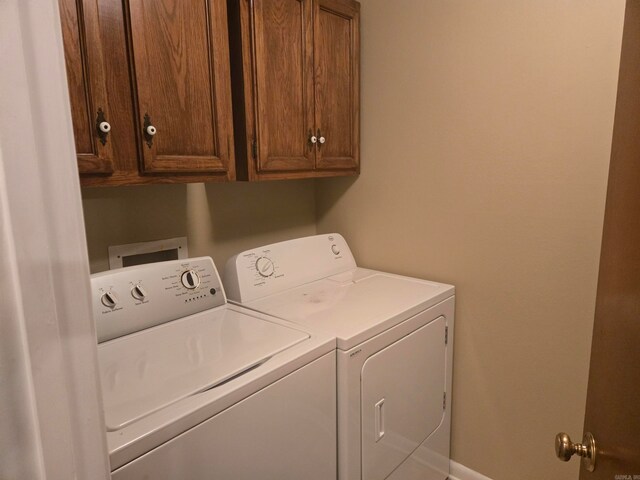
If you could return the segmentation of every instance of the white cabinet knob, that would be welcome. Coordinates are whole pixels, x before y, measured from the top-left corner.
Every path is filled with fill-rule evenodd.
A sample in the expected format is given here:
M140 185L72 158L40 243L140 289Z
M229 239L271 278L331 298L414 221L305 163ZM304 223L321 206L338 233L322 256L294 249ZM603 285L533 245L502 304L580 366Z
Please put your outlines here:
M324 136L320 136L318 139L318 141L320 144L324 144L326 141L325 137Z
M106 121L105 114L102 108L98 108L95 126L96 128L96 133L99 140L102 145L106 145L108 135L111 129L111 125Z
M153 138L157 132L156 127L152 124L150 115L147 113L145 113L144 118L143 128L144 138L145 142L149 148L152 148L153 142Z

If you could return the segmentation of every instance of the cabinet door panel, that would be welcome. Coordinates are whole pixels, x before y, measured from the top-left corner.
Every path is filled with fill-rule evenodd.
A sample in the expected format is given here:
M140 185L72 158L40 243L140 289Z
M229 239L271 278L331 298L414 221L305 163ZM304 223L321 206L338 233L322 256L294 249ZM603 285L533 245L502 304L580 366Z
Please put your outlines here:
M316 107L316 124L325 140L325 144L318 144L318 152L316 160L316 169L358 169L359 163L359 4L350 0L316 0L314 28L315 43Z
M96 0L59 0L66 67L79 172L83 174L108 174L113 172L113 155L111 137L113 133L108 134L103 145L98 135L97 124L98 110L102 110L106 121L111 121L107 102L102 47L99 31L98 9Z
M226 22L226 4L224 0L128 0L134 68L139 147L142 153L144 172L205 172L217 173L230 179L234 178L233 149L227 27ZM149 115L151 124L158 130L154 137L150 137L143 133L145 115Z
M255 89L255 118L257 142L258 170L263 171L313 170L315 151L308 139L314 128L312 41L312 11L311 0L252 0L251 19L254 35L253 46Z

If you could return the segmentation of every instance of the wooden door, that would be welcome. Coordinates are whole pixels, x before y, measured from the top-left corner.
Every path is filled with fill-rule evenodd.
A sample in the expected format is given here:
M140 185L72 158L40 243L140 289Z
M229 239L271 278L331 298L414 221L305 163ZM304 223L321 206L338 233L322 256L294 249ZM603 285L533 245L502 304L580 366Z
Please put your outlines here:
M111 117L108 102L103 58L102 43L99 32L99 21L97 0L59 0L66 68L78 165L80 174L109 174L114 172L112 143L111 137L118 132L118 126L114 126L114 132L105 133L100 130L100 123L107 122L111 127Z
M359 163L359 3L351 0L316 0L314 17L316 125L318 129L318 152L316 162L316 169L358 169Z
M591 473L583 467L580 474L580 480L595 480L632 479L640 477L640 132L640 1L628 0L626 12L608 189L605 215L587 400L584 429L594 435L597 451L595 470Z
M142 170L147 173L201 173L206 172L230 179L234 178L232 123L226 2L222 0L128 0L130 34L134 68L134 85L139 147L143 161ZM156 133L152 136L147 133L147 124L155 127Z
M309 139L314 131L314 113L312 36L312 0L251 0L250 20L253 33L254 103L257 168L260 172L313 170L316 149Z

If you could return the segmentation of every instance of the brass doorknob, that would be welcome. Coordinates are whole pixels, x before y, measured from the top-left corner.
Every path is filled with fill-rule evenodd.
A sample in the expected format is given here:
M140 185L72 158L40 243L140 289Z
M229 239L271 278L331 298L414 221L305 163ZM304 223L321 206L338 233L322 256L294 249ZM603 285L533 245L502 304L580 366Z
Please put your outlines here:
M584 467L589 471L595 471L596 450L595 441L593 436L590 432L585 433L582 443L573 443L568 434L563 432L556 435L555 444L555 451L558 458L563 461L569 461L573 455L577 455L581 457L581 461Z

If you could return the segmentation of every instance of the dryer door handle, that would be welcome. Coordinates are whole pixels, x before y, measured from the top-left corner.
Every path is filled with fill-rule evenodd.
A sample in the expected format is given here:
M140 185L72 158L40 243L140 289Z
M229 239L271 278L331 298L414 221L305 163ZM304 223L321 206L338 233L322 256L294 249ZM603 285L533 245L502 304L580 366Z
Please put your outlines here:
M375 441L378 442L384 436L385 432L384 406L385 399L383 398L377 402L374 407Z

